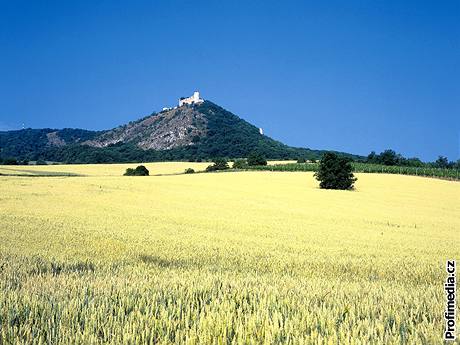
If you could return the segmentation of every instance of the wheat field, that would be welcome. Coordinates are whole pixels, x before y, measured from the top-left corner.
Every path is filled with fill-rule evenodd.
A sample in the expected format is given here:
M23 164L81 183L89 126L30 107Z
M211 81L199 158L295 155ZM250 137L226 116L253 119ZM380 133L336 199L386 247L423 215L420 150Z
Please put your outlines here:
M311 173L255 172L238 172L180 175L164 175L181 172L188 167L203 169L209 163L153 163L148 165L151 174L164 176L121 177L127 165L52 166L15 169L77 173L85 176L65 177L0 176L0 344L7 344L348 344L442 344L444 301L445 260L460 257L460 183L412 176L359 174L355 191L320 190Z
M133 163L131 164L125 163L119 164L79 164L67 165L63 164L53 165L43 165L13 166L15 165L4 166L0 165L0 174L8 176L15 175L44 176L42 175L59 176L67 174L78 176L120 176L128 168L136 167L139 164ZM212 164L212 162L159 162L155 163L142 163L151 171L151 175L158 175L178 174L183 173L186 168L191 168L198 172L205 170L208 165ZM296 161L268 161L268 165L292 163ZM232 167L232 162L228 164Z

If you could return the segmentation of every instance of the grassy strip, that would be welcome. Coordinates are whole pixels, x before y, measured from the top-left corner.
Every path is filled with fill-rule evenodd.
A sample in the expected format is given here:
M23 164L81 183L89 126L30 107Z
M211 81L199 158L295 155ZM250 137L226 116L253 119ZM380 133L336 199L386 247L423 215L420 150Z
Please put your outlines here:
M11 177L83 177L86 175L73 174L69 173L55 174L36 174L32 175L18 174L6 174L0 173L0 176Z
M354 162L353 164L354 172L359 173L376 173L395 174L408 175L432 177L456 180L460 180L460 173L458 169L443 169L435 168L413 167L391 166L378 165L376 164L358 163ZM250 166L246 168L249 170L278 171L318 171L319 163L289 163L287 164L281 164L262 166Z

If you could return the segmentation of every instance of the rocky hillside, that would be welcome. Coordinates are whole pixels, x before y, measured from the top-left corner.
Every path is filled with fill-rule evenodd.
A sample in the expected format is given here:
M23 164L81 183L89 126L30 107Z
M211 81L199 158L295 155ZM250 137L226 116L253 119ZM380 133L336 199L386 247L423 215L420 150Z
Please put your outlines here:
M199 112L195 107L183 106L182 107L158 113L105 132L92 140L85 141L84 144L95 147L105 147L120 143L132 143L142 149L166 150L194 144L194 139L198 137L205 137L207 132L207 120L203 113Z
M219 156L233 158L246 156L255 149L271 159L319 158L322 151L290 147L259 133L258 128L211 102L206 101L198 105L188 105L154 114L107 131L96 132L78 129L29 129L17 131L0 132L0 158L13 157L20 160L36 160L40 159L72 163L91 163L169 160L203 160Z

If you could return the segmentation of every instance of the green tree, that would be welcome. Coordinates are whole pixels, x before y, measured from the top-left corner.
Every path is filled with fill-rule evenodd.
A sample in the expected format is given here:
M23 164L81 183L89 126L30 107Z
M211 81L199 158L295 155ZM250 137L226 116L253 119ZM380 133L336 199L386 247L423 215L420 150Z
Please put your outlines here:
M257 151L252 151L248 156L247 160L247 164L250 166L265 165L267 165L267 161L265 157L259 152Z
M448 157L441 156L440 155L436 161L435 161L434 165L438 168L448 168L449 166L449 162L447 158Z
M247 167L247 163L245 159L238 159L234 161L232 168L235 169L245 169Z
M388 149L379 154L379 158L380 162L379 163L389 166L398 165L399 163L399 157L394 150Z
M129 168L127 169L124 175L127 176L149 176L149 171L145 166L141 165L139 167L138 165L135 169Z
M226 159L222 158L215 158L213 161L214 164L213 165L209 165L206 169L206 171L211 171L224 170L229 169L229 166Z
M415 157L413 158L404 159L403 165L413 167L423 167L424 165L424 163L418 158Z
M1 164L8 165L18 165L18 163L16 159L14 158L5 158L1 163Z
M321 160L320 159L319 170L314 175L319 182L320 180L320 188L325 189L339 189L343 190L352 189L357 179L353 174L353 168L348 158L341 157L334 153L329 152L324 154Z
M379 158L377 154L376 155L375 151L372 151L367 157L366 162L369 163L378 163L378 158Z

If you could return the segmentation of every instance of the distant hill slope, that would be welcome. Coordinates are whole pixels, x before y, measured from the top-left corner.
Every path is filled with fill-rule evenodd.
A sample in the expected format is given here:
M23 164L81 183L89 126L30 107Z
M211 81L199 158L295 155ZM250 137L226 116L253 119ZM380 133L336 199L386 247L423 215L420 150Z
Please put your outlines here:
M28 129L9 131L0 131L0 156L5 157L14 157L20 159L25 159L39 157L52 148L78 144L96 137L103 132L67 128L62 130L45 128L46 129Z
M259 133L259 129L228 111L209 101L196 105L188 105L154 114L107 131L92 131L77 129L28 129L16 131L0 132L0 156L34 160L41 159L72 163L91 163L171 160L202 160L219 156L235 158L247 156L250 151L257 150L270 159L282 159L303 157L308 158L319 158L323 151L290 147ZM353 158L359 157L343 153Z

